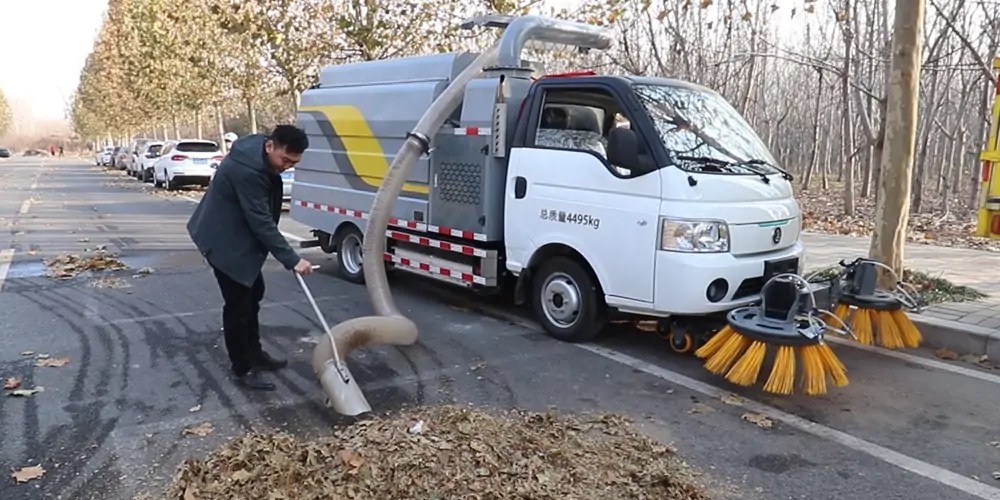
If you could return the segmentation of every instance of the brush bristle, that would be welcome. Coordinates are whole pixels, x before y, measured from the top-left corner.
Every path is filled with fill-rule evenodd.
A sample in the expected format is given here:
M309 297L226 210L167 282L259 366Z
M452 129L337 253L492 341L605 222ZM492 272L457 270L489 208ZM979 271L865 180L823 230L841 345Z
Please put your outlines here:
M702 359L710 357L716 354L732 336L736 334L735 330L728 325L726 325L708 340L703 346L696 350L695 354L697 357Z
M790 346L778 346L777 353L772 368L771 373L763 389L764 391L784 395L789 395L793 393L796 367L794 348Z
M849 382L846 373L846 368L836 355L830 346L824 342L815 347L817 347L819 355L825 371L831 378L835 386L840 387L846 386Z
M802 385L805 393L809 395L821 395L827 393L826 376L823 364L822 358L817 345L809 345L798 348L798 351L803 364Z
M766 343L755 340L733 367L727 372L726 377L730 382L743 386L749 386L755 383L757 379L767 351Z
M914 348L919 346L922 341L922 336L919 330L903 310L893 310L891 315L900 333L904 345L909 348Z
M877 334L879 345L889 349L902 349L905 345L901 333L890 311L879 311L873 310L869 313L875 318L878 329Z
M729 337L724 345L713 356L709 357L704 365L706 369L715 374L722 375L726 373L737 359L739 358L751 343L750 339L738 334L734 334Z
M874 335L872 321L869 310L858 308L854 310L853 318L850 324L858 342L867 345L873 344L874 340Z

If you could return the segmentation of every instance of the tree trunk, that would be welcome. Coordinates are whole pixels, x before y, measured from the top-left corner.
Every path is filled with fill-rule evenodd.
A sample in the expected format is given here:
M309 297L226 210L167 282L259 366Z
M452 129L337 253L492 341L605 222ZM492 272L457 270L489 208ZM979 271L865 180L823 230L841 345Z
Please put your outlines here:
M851 113L851 90L850 83L852 68L851 70L852 48L854 35L850 26L845 22L843 27L844 45L844 63L841 78L841 95L843 102L843 116L842 133L843 155L842 174L844 179L843 202L843 213L847 216L853 216L855 212L854 181L853 136L853 117ZM851 12L849 0L845 0L845 12Z
M818 158L818 149L820 133L820 125L822 121L821 112L821 108L823 84L823 71L817 71L819 75L819 80L814 101L813 118L812 143L814 146L811 150L810 158L806 168L805 174L802 183L802 189L806 191L811 183L812 176L817 164Z
M245 103L247 110L247 114L249 121L251 134L258 134L258 127L256 111L255 105L252 99L247 99Z
M176 114L172 116L172 121L174 136L178 141L181 138L179 122L177 117Z
M890 76L887 100L887 119L885 147L880 183L883 193L878 202L869 257L889 265L901 278L904 268L904 254L909 210L918 114L921 55L923 42L924 0L896 0ZM891 277L882 273L881 284L890 288L894 285Z
M195 110L195 116L196 134L198 139L204 139L204 133L202 119L202 114L201 109Z
M224 154L228 154L228 149L226 144L225 137L226 132L225 129L225 124L224 115L221 107L219 104L215 104L215 109L217 128L219 135L219 144Z

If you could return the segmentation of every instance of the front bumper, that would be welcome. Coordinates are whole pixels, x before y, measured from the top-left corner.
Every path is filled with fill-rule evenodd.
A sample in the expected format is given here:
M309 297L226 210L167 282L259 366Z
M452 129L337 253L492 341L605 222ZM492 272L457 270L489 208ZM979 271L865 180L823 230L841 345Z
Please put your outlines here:
M771 262L775 271L800 273L804 265L804 247L800 240L792 246L775 252L750 256L737 257L730 254L690 254L674 252L657 251L655 295L655 310L669 314L696 315L725 311L745 305L758 299L761 288L765 282L765 263ZM725 280L728 290L720 301L713 302L708 299L708 287L718 279ZM776 262L789 259L798 259L797 266L783 268Z

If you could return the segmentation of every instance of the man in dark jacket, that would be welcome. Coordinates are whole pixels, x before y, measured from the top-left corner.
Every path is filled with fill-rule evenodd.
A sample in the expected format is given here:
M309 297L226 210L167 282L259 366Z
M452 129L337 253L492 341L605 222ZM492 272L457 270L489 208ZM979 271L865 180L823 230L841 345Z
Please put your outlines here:
M263 134L249 135L235 141L230 152L220 163L210 186L188 222L187 229L194 243L213 269L224 300L223 325L226 347L237 383L247 388L259 390L274 390L275 386L260 375L260 370L276 370L287 366L287 361L277 359L264 352L260 342L258 316L265 289L261 270L269 253L287 269L303 274L311 273L312 265L295 252L278 229L282 202L282 181L279 173L295 166L308 146L308 138L303 130L291 125L278 125L269 136Z

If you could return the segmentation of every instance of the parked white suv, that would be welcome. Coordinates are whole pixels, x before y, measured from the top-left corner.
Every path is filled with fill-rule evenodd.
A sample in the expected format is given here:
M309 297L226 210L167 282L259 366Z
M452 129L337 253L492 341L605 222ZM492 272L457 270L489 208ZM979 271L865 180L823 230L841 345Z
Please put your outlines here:
M213 141L194 139L187 139L176 141L170 141L164 145L159 157L153 165L153 178L155 187L165 187L169 190L188 185L198 185L207 187L214 176L217 165L224 157L217 143Z
M113 146L104 146L96 155L95 160L95 164L99 166L110 166L111 160L111 156L113 152L114 148Z
M158 159L165 143L161 141L152 141L147 143L141 148L136 160L137 177L143 182L149 183L153 181L153 166Z

